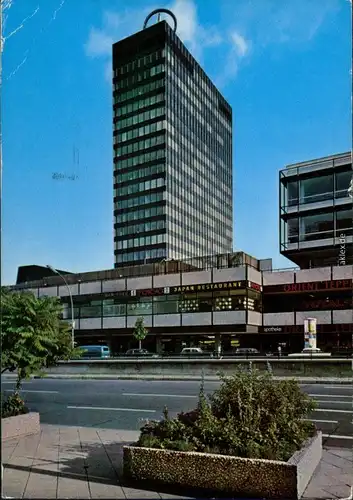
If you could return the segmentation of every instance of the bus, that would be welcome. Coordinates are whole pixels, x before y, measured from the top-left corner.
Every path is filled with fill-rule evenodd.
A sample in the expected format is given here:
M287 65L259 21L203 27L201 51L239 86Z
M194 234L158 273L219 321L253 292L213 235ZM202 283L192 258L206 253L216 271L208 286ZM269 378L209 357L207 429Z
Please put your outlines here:
M89 345L87 346L79 346L80 349L84 351L82 356L81 359L89 359L93 358L98 359L106 359L111 357L109 356L111 356L109 347L105 345Z

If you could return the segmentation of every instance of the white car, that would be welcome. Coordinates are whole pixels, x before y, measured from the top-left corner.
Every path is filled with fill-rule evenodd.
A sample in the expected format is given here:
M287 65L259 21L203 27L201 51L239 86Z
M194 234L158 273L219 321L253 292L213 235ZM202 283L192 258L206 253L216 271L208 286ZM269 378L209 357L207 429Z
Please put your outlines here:
M292 353L287 356L290 357L324 357L331 356L331 353L323 352L322 352L320 348L305 348L300 352L302 353Z
M200 355L204 354L204 353L201 348L195 347L191 347L193 348L183 348L181 352L181 355L194 355L194 356L199 354Z

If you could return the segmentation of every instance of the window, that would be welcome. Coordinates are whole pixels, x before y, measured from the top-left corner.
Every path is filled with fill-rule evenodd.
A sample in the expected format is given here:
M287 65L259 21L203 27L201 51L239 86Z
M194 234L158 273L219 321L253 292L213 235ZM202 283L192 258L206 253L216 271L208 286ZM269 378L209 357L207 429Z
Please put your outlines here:
M297 243L299 238L299 222L298 218L293 218L295 219L289 219L287 223L288 239L288 243Z
M346 197L348 196L347 191L351 180L352 172L353 171L348 171L346 172L339 172L335 174L335 197L337 198Z
M136 316L151 315L152 313L152 298L148 297L144 297L143 299L142 297L137 301L127 304L127 315L134 315L132 316L138 315ZM139 255L138 257L135 253L134 256L133 254L134 260L139 260ZM136 256L138 258L135 258L135 254Z
M340 234L344 233L345 235L352 234L353 209L351 208L352 209L338 211L336 214L336 236L340 237Z
M298 204L299 190L298 192L299 185L297 181L292 181L288 183L287 188L287 201L286 205L289 206L297 205Z
M323 214L319 214L306 216L301 218L300 223L300 236L302 241L309 241L333 237L333 230L334 226L333 219L333 213L325 213Z
M169 300L165 300L165 297L158 297L159 300L154 301L153 304L153 313L156 314L169 314L178 313L179 311L179 304L177 296L168 297L168 299ZM153 298L157 300L157 297Z
M301 204L318 202L330 199L332 199L333 195L333 174L329 175L312 178L300 180L300 202Z
M107 301L103 301L103 316L125 316L126 312L126 304L115 304L111 301L105 300ZM119 256L118 257L118 262L122 262L121 255Z

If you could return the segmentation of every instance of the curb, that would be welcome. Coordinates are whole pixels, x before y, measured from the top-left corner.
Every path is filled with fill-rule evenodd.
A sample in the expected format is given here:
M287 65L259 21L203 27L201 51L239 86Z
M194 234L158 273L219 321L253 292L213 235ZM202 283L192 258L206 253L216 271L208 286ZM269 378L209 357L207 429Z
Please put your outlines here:
M46 375L43 377L37 376L33 376L34 379L42 379L91 380L130 380L153 381L203 381L201 377L188 377L168 376L162 377L127 375L126 376L98 375L61 375ZM353 384L353 378L318 378L289 376L285 377L273 376L274 380L296 380L303 383L314 384ZM203 380L208 381L213 381L217 382L221 379L218 377L205 376Z
M221 379L217 376L196 376L173 376L131 375L126 375L116 376L107 374L99 375L100 374L92 375L58 374L44 374L44 376L32 375L29 379L46 379L69 380L118 380L163 381L184 381L197 382L202 380L216 382L217 382ZM310 384L353 384L353 377L344 377L340 378L330 377L312 377L290 376L274 376L273 380L297 380L298 382ZM2 376L2 380L15 381L17 377L12 375Z

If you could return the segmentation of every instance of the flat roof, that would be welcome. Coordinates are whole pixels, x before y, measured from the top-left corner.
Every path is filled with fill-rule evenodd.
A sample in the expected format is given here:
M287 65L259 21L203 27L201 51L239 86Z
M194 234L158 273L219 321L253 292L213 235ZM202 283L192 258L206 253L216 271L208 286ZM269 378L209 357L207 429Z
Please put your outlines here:
M281 171L289 169L305 167L313 165L313 166L319 163L337 160L340 159L347 159L347 163L351 163L352 161L352 153L350 152L345 152L343 153L339 153L314 159L296 163L289 164Z

